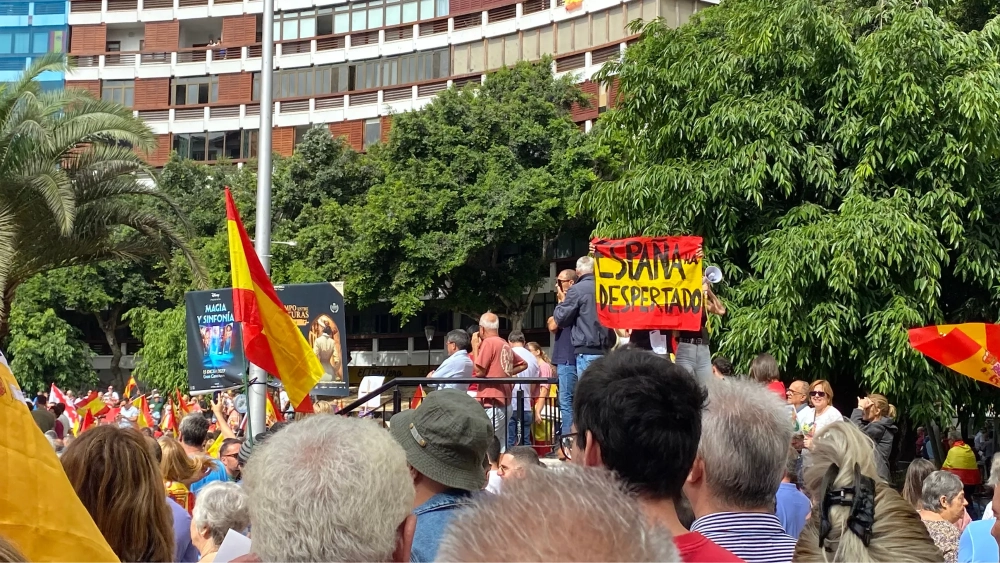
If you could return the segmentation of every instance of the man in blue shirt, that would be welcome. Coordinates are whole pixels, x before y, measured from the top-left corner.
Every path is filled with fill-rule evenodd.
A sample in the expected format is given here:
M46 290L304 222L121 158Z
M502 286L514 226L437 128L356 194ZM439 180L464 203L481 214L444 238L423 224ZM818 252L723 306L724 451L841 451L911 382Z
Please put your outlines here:
M790 536L797 539L805 525L811 509L811 504L807 496L800 491L793 480L797 478L797 473L799 454L794 448L790 447L784 476L776 494L776 515L786 533Z
M470 338L466 330L456 329L447 333L445 346L449 356L440 365L437 369L430 372L427 377L436 379L453 378L469 378L473 377L474 364L469 356L467 349L470 343ZM469 384L455 384L441 383L436 385L436 389L458 389L466 392Z
M487 448L494 435L493 425L480 404L463 391L455 389L444 389L429 394L416 409L404 411L392 417L390 432L404 450L414 483L416 523L410 557L411 562L435 561L439 545L453 517L474 492L480 491L485 485L488 468L484 468Z
M196 495L200 489L211 482L220 481L224 482L228 481L228 474L222 463L206 454L204 448L209 426L208 420L200 413L191 413L182 419L179 426L181 443L186 453L193 458L201 458L206 462L205 466L209 469L207 474L199 480L190 485L190 491Z
M572 342L572 328L560 328L553 317L550 317L547 323L549 331L555 333L555 339L552 351L552 363L556 366L558 381L558 398L561 417L561 435L570 436L573 420L573 400L577 379L576 359ZM556 280L557 294L563 296L576 281L578 277L576 271L571 269L566 269L559 273Z

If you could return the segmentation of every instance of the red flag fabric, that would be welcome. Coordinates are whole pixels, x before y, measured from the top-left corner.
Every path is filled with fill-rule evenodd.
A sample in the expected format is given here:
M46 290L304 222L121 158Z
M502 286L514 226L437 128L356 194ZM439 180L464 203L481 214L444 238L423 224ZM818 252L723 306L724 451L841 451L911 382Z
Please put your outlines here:
M267 403L268 411L273 413L273 416L276 422L283 422L284 418L283 414L280 410L275 403L274 398L270 392L266 393L268 404Z
M425 395L422 385L418 385L413 397L411 398L409 406L410 409L416 409L420 404Z
M243 225L229 189L225 191L233 292L233 312L235 320L242 323L244 352L247 359L281 381L296 412L313 412L309 393L325 373L316 355L278 297Z
M133 395L138 392L138 386L134 376L130 376L126 386L123 393L123 397L127 400L131 400Z
M96 391L91 391L85 399L77 405L77 410L78 414L88 412L94 417L99 417L107 413L110 409L103 401L100 396Z
M957 372L979 381L1000 387L1000 325L979 323L966 323L957 325L937 325L918 328L909 330L909 339L911 347Z
M176 403L180 416L176 417L180 419L183 415L190 414L192 411L191 406L184 400L180 390L175 390L176 398Z
M96 420L94 415L92 411L87 410L84 415L79 427L78 434L82 433L89 428L95 425Z

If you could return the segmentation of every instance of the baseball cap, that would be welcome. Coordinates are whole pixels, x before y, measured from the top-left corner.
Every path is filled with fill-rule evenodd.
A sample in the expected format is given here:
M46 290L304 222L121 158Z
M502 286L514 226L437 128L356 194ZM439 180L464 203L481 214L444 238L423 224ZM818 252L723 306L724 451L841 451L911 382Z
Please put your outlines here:
M483 463L490 440L494 433L493 427L482 406L465 392L453 389L445 389L431 392L416 409L400 412L390 419L390 433L405 451L408 464L430 479L448 487L470 491L478 491L485 485L486 475L483 469Z

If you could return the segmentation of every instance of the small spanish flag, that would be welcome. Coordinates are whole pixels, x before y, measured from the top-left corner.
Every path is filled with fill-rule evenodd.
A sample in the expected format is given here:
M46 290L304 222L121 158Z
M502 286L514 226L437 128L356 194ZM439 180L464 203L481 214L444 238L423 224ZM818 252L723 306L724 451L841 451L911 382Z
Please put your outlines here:
M229 188L225 191L233 293L233 312L235 320L242 323L245 358L281 380L292 404L297 412L313 412L309 393L323 375L324 371L316 355L298 327L287 313L257 255L241 220Z
M156 427L148 405L148 402L145 395L143 395L132 401L132 405L139 410L139 416L137 420L137 424L139 428Z
M418 385L413 397L411 399L409 405L409 409L416 409L420 404L425 396L425 393L423 389L422 385Z
M105 404L96 391L91 391L88 395L77 407L77 415L86 416L83 414L88 412L95 418L99 417L105 414L111 409Z
M267 393L267 401L266 410L267 416L273 418L275 422L280 422L284 421L283 413L276 407L272 393Z
M131 400L132 396L138 391L138 386L135 380L134 376L130 376L123 393L126 400Z
M172 429L174 436L178 435L179 431L176 412L177 408L176 406L170 406L169 401L168 404L164 406L160 428L164 432Z
M85 414L81 422L80 422L78 430L76 432L77 435L82 434L86 430L95 425L96 419L92 412L88 410Z
M175 390L176 398L176 405L180 415L183 415L180 418L184 415L190 414L192 411L191 406L184 400L180 390Z

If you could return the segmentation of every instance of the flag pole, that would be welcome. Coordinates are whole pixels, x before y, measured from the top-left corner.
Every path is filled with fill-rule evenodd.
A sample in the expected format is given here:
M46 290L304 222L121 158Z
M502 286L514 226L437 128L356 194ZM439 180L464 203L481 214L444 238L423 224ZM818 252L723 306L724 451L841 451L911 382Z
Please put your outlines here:
M274 0L264 0L262 20L262 60L258 138L259 142L257 153L258 160L255 237L255 250L265 271L270 274L272 143L273 90L273 61L274 41L273 36ZM265 431L267 373L258 366L251 364L248 392L249 433L256 434Z

